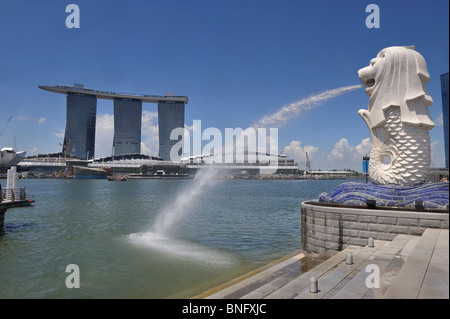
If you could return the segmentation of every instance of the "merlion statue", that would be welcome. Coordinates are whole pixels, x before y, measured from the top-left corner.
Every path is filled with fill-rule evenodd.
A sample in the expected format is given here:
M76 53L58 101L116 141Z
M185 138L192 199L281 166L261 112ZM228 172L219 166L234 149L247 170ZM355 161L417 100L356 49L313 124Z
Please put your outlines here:
M375 184L390 184L408 186L423 183L431 163L431 149L429 132L435 125L431 119L428 108L433 101L427 90L426 85L430 78L424 58L412 47L405 47L395 46L382 49L375 58L370 61L370 65L357 71L359 78L367 88L366 93L370 96L368 110L358 110L359 115L363 118L371 133L372 139L372 147L369 165L369 175Z

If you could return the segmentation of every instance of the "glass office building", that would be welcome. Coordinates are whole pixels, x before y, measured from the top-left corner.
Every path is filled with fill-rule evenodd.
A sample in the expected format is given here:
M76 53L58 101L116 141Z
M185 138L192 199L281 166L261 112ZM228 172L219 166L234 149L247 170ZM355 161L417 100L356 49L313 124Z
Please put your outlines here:
M158 102L158 113L159 135L159 156L166 160L178 161L183 155L183 149L181 148L178 153L178 158L171 158L170 153L172 148L182 137L177 140L171 140L170 137L172 130L176 128L184 128L185 104L182 102Z
M130 154L140 154L141 148L141 137L142 115L142 100L124 99L114 99L114 136L113 141L112 156Z
M449 74L448 72L441 75L441 87L442 99L443 119L444 132L445 152L445 167L449 169Z
M96 121L97 99L94 95L87 95L79 93L69 93L67 97L66 127L64 141L64 146L67 150L67 154L82 159L90 159L94 158Z

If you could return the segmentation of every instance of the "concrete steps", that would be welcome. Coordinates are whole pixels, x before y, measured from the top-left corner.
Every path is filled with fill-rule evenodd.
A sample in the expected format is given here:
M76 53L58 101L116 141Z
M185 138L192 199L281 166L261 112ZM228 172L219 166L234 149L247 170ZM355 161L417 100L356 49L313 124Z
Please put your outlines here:
M405 263L393 280L383 297L389 299L434 299L436 298L449 299L449 233L448 229L426 229L424 233L407 258Z
M257 270L255 275L245 275L235 280L236 283L230 284L225 284L226 287L206 296L205 299L235 299L240 298L250 292L257 289L261 286L265 285L265 283L270 282L279 278L284 274L288 277L296 276L297 270L301 268L301 259L306 256L302 253L299 253L291 257L264 270Z
M342 251L330 253L327 258L306 272L302 273L307 258L301 252L280 262L238 279L223 289L217 289L212 293L206 294L206 298L243 299L382 299L420 299L424 298L435 299L449 299L449 229L434 229L428 228L421 236L405 235L401 234L391 241L374 241L374 247L349 246ZM309 293L310 277L316 278L318 282L318 293ZM346 264L347 253L353 255L353 264Z
M361 267L354 272L351 276L347 277L337 289L326 296L327 298L340 299L368 299L381 298L386 290L390 285L392 280L401 268L413 248L419 239L419 236L398 235L393 241L385 244L372 255L364 261ZM379 287L369 287L366 283L369 275L375 274L375 269L379 276ZM370 281L369 284L375 284L375 282Z
M281 297L300 299L319 299L323 298L344 299L415 299L419 298L438 299L449 299L449 234L448 229L427 229L422 236L399 235L391 242L377 242L374 248L364 247L354 252L354 264L348 266L344 260L337 267L322 275L317 274L314 269L310 272L302 275L296 281L304 281L313 276L318 280L319 293L309 293L309 286L303 286L301 290L294 293L283 294L284 286L272 294ZM375 275L374 268L379 275L379 286L373 286L374 281L367 282L369 276Z
M310 275L319 276L323 275L336 266L345 258L347 252L353 252L359 249L357 246L349 246L346 250L339 252L304 274L289 281L285 285L280 285L281 280L276 280L269 282L265 285L247 294L242 298L252 298L257 299L261 298L276 299L284 299L293 298L302 289L303 289L309 285L309 279Z

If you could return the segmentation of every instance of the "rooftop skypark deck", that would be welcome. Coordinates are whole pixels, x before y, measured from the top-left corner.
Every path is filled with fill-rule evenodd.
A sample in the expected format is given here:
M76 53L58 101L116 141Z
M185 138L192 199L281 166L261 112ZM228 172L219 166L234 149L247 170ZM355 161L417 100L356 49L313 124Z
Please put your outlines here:
M165 96L130 93L121 93L109 91L97 90L85 88L82 85L73 87L61 85L57 85L55 86L39 86L39 88L48 91L56 93L64 94L79 93L89 95L93 95L100 99L107 99L111 100L118 99L131 99L140 100L146 103L173 102L182 102L187 105L188 101L188 97L184 96L180 96L166 95Z

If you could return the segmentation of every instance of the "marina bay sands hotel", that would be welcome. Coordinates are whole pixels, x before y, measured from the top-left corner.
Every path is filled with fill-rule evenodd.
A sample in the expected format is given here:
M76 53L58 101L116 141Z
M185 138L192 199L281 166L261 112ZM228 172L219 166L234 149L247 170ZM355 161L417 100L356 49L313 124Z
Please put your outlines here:
M67 153L82 159L94 159L97 104L97 99L106 99L114 101L114 133L112 151L112 156L130 154L140 154L141 148L142 103L158 103L159 144L159 156L166 160L170 160L170 150L177 140L170 140L170 135L173 129L184 126L185 116L185 106L188 102L187 96L174 96L170 93L165 96L126 94L88 89L81 84L74 84L74 87L64 86L38 86L44 90L67 95L67 107L64 143Z

